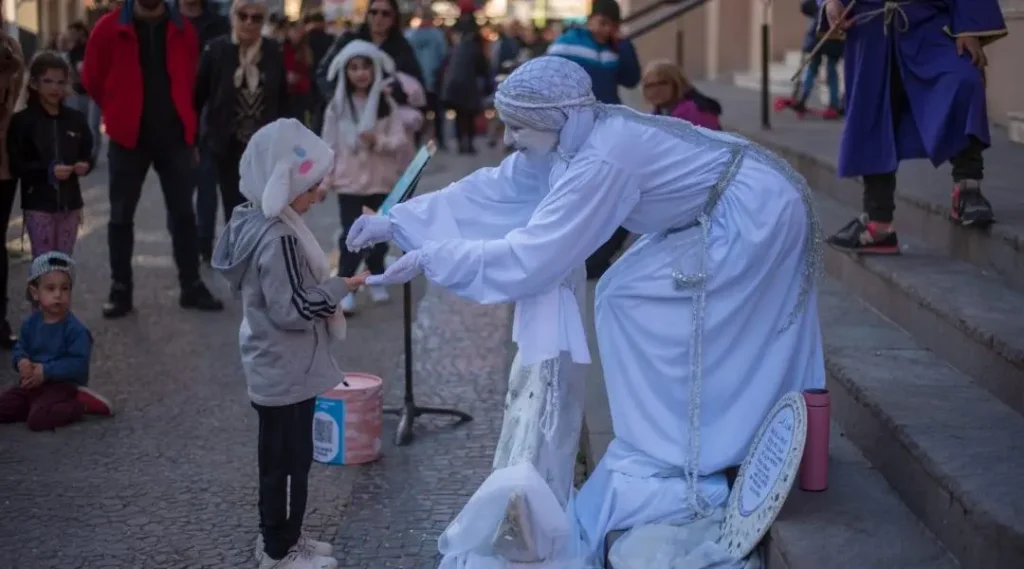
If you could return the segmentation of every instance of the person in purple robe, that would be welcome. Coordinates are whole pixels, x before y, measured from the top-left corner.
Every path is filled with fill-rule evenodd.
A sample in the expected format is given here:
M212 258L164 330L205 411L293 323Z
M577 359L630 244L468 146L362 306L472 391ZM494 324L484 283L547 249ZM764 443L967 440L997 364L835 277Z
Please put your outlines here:
M840 177L864 177L863 213L826 240L835 248L859 253L898 254L900 249L892 224L895 207L896 171L901 160L927 158L936 166L951 161L953 178L950 219L964 226L986 227L995 220L991 205L981 192L984 165L982 153L991 144L986 106L984 69L987 63L983 46L1008 34L997 0L928 0L906 1L859 0L820 0L819 32L825 33L834 24L846 33L845 74L847 89L847 116L840 149L838 169ZM844 16L848 4L855 4Z

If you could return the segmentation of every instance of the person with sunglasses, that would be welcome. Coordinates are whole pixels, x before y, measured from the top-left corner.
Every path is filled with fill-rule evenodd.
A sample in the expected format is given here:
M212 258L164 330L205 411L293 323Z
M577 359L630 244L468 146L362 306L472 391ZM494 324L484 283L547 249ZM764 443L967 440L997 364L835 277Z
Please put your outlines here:
M346 45L357 38L368 41L376 45L394 60L396 70L415 79L420 85L424 85L424 76L414 51L402 32L402 17L396 0L373 0L368 7L364 23L354 32L343 33L334 43L317 68L316 79L319 93L329 101L336 89L336 79L329 78L330 64ZM388 85L390 96L398 106L408 105L408 97L400 84L389 76Z
M199 39L193 26L173 5L162 0L127 0L119 11L105 14L96 24L87 43L82 73L82 84L101 109L109 141L108 157L110 213L108 237L112 284L102 315L107 318L125 318L133 309L133 283L134 217L151 164L158 174L168 214L167 219L180 288L179 304L182 308L209 311L223 311L223 303L213 296L200 277L200 253L193 202L198 164L196 142L199 121L192 97L199 57Z
M231 220L232 210L246 201L240 192L238 163L249 140L258 129L278 119L289 116L289 104L287 74L281 45L275 40L262 35L263 27L268 18L269 8L264 0L235 0L231 9L232 33L213 40L202 55L196 80L194 102L196 109L205 112L207 123L202 142L209 147L214 158L218 175L225 222Z

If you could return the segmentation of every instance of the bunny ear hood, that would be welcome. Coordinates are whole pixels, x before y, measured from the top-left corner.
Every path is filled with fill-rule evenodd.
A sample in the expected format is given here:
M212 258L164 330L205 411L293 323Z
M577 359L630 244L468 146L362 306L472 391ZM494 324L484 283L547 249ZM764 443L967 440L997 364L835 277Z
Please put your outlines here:
M297 197L322 181L332 166L335 155L328 145L298 121L294 119L280 119L265 126L255 133L244 151L240 163L240 191L249 201L259 206L266 218L276 217Z
M344 69L350 59L361 56L372 60L379 76L381 72L387 70L388 60L393 68L394 63L389 56L372 43L364 40L357 39L349 42L332 60L328 70L328 81L342 80L344 75Z

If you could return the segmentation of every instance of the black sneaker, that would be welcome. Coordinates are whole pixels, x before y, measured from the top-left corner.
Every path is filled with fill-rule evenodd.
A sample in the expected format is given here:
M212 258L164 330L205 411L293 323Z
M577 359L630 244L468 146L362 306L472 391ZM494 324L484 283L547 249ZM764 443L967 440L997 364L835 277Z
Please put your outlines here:
M10 324L5 320L0 321L0 349L7 350L12 350L17 342L17 338L14 334Z
M826 239L827 243L834 248L841 251L859 254L882 255L899 255L900 251L897 234L893 231L880 232L876 225L868 220L866 215L862 215L841 228L838 232Z
M189 287L182 290L179 300L179 304L182 308L189 309L195 309L201 311L216 312L224 309L224 305L220 300L213 296L202 281L198 281Z
M996 221L990 202L982 195L979 182L974 180L964 180L954 185L951 198L952 206L950 213L950 219L964 226L986 227Z
M133 311L132 291L130 286L118 283L114 283L111 287L107 302L102 307L102 314L104 318L111 319L118 319L126 316Z

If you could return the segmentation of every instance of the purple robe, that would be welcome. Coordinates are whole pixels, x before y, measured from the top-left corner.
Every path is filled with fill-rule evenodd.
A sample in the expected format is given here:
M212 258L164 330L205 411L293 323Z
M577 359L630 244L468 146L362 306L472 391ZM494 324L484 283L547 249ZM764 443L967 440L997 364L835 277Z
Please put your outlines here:
M894 172L902 159L929 158L937 167L968 147L970 136L974 136L987 146L990 142L983 73L972 64L968 52L958 57L954 37L958 35L978 36L983 44L1006 35L1006 26L997 0L920 0L895 3L878 0L858 0L849 16L857 22L847 33L845 51L846 120L840 148L838 170L841 177L849 177ZM907 104L894 129L890 96L890 81L893 56L898 63L906 95ZM819 29L827 32L828 24L822 13ZM899 5L890 9L888 26L885 5Z

